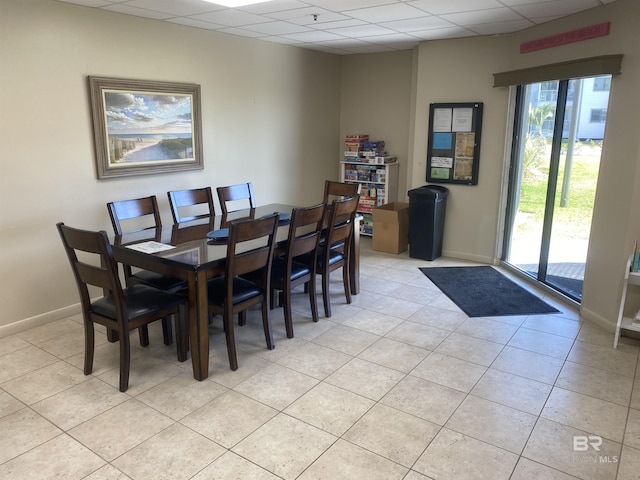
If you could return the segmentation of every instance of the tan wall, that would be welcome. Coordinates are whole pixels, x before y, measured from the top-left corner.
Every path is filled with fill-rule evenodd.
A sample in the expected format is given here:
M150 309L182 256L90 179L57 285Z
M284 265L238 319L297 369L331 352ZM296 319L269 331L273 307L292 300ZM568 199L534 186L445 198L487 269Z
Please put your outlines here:
M341 99L340 151L337 158L342 158L344 135L351 133L362 133L369 134L371 140L383 140L389 154L397 156L399 164L398 201L406 202L408 157L410 126L412 67L412 51L409 50L397 53L385 53L342 56L342 65L341 78L342 82Z
M492 88L492 73L503 70L506 39L502 37L484 37L473 39L463 39L429 42L421 44L417 55L416 90L413 154L411 167L410 189L426 184L427 139L430 104L444 102L483 102L483 112L479 166L478 185L472 186L445 184L449 191L447 199L444 236L443 255L491 263L495 256L499 214L499 202L505 166L504 161L504 144L508 99L506 93Z
M340 57L322 53L44 0L2 0L0 7L0 145L0 269L2 273L0 334L25 325L67 314L67 307L78 303L77 291L54 224L59 221L78 227L112 230L105 205L108 201L157 194L165 223L171 223L166 194L167 190L253 181L259 203L284 202L306 205L321 199L324 178L336 178L336 140L339 136ZM86 75L94 75L201 84L205 170L97 181L96 176Z
M624 54L622 74L613 78L603 153L592 227L582 305L582 312L585 317L605 325L615 323L625 262L634 238L640 237L640 207L638 203L639 137L637 133L637 115L640 110L640 60L637 47L640 42L636 19L640 17L640 4L634 0L620 0L608 5L507 36L427 42L420 45L416 64L416 92L413 152L411 159L409 183L414 186L424 185L428 104L432 102L484 101L484 109L479 184L475 187L452 185L447 206L443 253L450 256L490 262L500 255L500 219L503 209L503 181L506 171L510 123L508 119L509 89L493 87L493 73L606 54ZM519 46L523 42L599 23L611 21L611 34L605 37L524 54L519 54Z

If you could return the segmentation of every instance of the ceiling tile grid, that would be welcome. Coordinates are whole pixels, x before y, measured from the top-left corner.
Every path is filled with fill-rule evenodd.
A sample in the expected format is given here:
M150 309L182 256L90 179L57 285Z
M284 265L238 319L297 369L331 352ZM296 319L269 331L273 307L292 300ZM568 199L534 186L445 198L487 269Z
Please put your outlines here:
M409 49L424 40L507 34L564 16L610 3L616 0L316 0L310 1L288 0L275 0L234 8L230 8L203 0L51 0L215 31L344 55L359 53L370 53Z

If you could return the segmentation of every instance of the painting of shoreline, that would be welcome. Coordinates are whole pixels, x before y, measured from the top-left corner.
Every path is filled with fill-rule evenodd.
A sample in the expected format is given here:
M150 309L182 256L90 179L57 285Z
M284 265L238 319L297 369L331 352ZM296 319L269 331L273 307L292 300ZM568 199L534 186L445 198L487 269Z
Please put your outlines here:
M183 136L178 136L175 134L164 135L160 134L144 135L109 135L109 143L110 160L113 164L178 160L193 158L193 140L190 133Z
M97 174L99 179L135 175L141 175L200 169L204 168L202 149L202 126L199 84L88 76L89 82L94 130Z
M191 100L189 96L167 95L156 93L152 94L133 92L105 91L104 96L108 136L109 162L114 165L144 162L164 162L174 160L192 159L194 154L191 120Z

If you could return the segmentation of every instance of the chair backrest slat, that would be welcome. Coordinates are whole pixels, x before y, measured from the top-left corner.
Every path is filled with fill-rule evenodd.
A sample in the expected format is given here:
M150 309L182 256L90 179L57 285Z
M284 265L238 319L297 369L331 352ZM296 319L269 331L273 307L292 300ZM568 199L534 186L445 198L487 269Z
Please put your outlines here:
M352 183L335 182L335 181L326 180L324 190L323 201L329 205L334 199L341 199L353 197L360 193L360 184Z
M107 207L109 212L114 231L118 236L123 234L150 228L157 228L162 226L161 218L157 202L157 197L155 195L136 199L111 202L107 203ZM140 220L135 228L124 229L123 222L134 219ZM126 222L131 224L133 222Z
M168 196L174 224L215 216L215 209L213 199L213 195L211 187L202 187L204 188L189 189L185 190L169 191Z
M83 283L105 289L111 289L112 285L108 270L104 268L97 267L86 263L78 262L77 261L76 266L79 278Z
M269 247L259 247L261 248L254 249L248 252L244 252L236 255L234 263L234 272L238 275L243 275L265 267L269 259Z
M302 208L297 208L292 211L288 238L285 255L289 259L314 251L316 249L320 239L323 225L323 221L326 208L326 204L322 203L314 206Z
M227 258L227 281L231 282L230 276L241 275L267 267L269 276L275 241L275 237L278 224L278 215L274 214L260 219L239 220L230 222ZM244 247L248 249L243 251Z
M334 200L331 205L330 212L326 243L330 247L342 243L344 249L348 249L350 244L349 240L353 232L356 211L359 199L359 195L341 200Z
M245 208L244 205L248 204L248 208L254 209L256 206L252 183L248 181L248 183L226 186L217 187L217 194L223 214L226 214L230 212ZM242 207L238 208L238 202L244 200L248 200ZM229 208L228 203L233 203L233 208Z

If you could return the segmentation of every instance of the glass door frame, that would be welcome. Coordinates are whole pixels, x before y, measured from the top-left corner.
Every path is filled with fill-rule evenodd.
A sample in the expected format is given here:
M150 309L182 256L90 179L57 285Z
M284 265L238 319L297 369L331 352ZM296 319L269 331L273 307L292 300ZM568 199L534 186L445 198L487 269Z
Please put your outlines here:
M527 276L533 278L554 290L578 302L581 301L569 292L564 291L553 285L546 279L547 273L554 211L561 157L563 129L565 117L568 88L571 79L559 80L555 114L545 204L537 272L535 276L507 260L509 258L515 215L518 210L523 164L522 160L524 144L523 138L525 134L523 126L527 123L524 110L530 103L530 89L525 85L518 85L516 90L512 140L509 167L509 174L507 190L507 202L502 245L501 261Z

